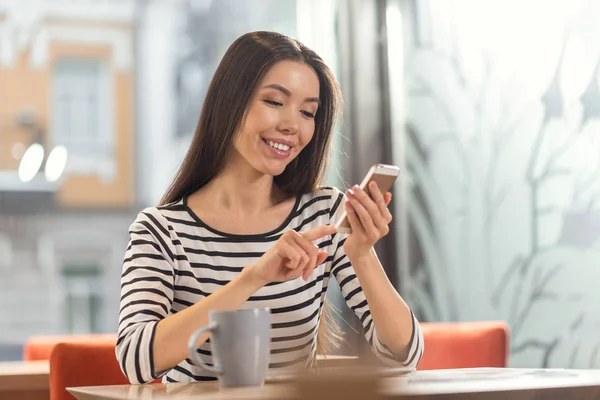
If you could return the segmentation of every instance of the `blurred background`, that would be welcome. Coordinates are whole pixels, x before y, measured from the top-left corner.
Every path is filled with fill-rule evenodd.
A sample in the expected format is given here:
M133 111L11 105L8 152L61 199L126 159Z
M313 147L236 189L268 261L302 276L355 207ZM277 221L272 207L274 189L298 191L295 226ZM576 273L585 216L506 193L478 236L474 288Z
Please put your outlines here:
M0 361L21 359L23 343L34 335L116 332L121 265L128 239L127 229L141 208L156 205L176 171L191 140L207 86L220 59L232 40L251 30L273 30L295 37L317 51L337 75L344 93L345 115L338 125L328 183L341 188L360 181L370 165L379 162L401 165L403 172L395 187L393 231L377 248L388 275L421 321L505 320L511 326L510 366L595 368L600 365L600 103L600 1L585 0L0 0ZM357 326L334 286L329 294L342 311L345 327Z

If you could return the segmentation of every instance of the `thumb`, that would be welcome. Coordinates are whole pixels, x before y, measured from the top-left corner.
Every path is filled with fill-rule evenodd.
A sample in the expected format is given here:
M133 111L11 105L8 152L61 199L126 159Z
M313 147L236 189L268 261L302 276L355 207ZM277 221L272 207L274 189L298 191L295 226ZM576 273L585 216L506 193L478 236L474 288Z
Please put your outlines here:
M313 270L323 263L326 258L328 257L328 253L324 252L318 252L315 264L311 266L308 266L303 273L303 278L305 281L307 280L309 275L312 274Z
M316 266L317 266L323 263L328 256L328 253L326 252L319 252L317 256L316 262Z
M384 199L385 204L387 207L391 203L392 197L392 193L389 192L385 194Z

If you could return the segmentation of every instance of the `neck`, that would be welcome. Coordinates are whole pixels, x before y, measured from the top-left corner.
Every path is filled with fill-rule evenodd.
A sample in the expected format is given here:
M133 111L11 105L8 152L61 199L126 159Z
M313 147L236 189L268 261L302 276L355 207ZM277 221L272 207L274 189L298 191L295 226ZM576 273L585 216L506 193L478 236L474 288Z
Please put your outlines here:
M225 169L205 186L205 195L210 198L219 206L234 213L242 212L245 216L259 213L277 204L282 201L287 197L285 193L274 184L273 176L263 174L251 168L240 168L233 163L228 163Z

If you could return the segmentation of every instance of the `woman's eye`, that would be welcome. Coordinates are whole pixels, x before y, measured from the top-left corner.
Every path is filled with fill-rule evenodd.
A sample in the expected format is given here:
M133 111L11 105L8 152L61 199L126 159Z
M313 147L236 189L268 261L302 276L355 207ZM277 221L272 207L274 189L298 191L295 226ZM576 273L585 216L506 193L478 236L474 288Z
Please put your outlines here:
M282 106L282 103L272 100L264 100L264 102L270 105L277 106Z
M301 111L302 114L308 118L312 118L311 119L315 117L315 114L307 111Z

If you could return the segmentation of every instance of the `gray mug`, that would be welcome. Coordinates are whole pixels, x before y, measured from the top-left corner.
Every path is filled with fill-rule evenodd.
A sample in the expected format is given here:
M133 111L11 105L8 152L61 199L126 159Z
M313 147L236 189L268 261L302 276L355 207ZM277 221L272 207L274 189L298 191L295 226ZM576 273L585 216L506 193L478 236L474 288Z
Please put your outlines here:
M270 308L229 311L209 311L209 324L194 332L188 341L188 352L191 360L198 366L218 376L223 387L250 386L259 386L263 384L267 374L270 356ZM206 332L211 332L211 350L214 366L207 365L200 358L196 350L199 337Z

